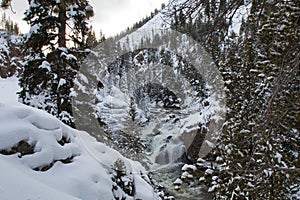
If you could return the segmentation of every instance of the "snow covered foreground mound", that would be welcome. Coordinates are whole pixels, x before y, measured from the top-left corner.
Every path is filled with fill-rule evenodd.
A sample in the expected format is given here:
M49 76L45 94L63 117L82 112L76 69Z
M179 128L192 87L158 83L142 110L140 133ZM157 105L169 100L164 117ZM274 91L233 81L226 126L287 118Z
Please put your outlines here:
M107 200L116 199L124 197L127 199L159 199L151 186L148 182L150 182L143 167L138 163L125 158L118 152L98 142L86 132L81 132L73 129L63 124L55 118L42 111L22 105L11 106L4 104L0 104L0 200L37 199L50 200L57 199L70 200L78 199L93 200L100 199ZM123 180L119 182L117 178L118 171L111 166L121 162L124 170L126 166L126 171L123 175Z

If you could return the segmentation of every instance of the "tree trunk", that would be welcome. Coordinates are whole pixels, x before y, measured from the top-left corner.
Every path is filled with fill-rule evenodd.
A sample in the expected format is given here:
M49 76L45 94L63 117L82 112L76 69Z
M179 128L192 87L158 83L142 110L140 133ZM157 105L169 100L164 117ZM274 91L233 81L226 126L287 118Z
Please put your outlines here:
M66 12L66 5L64 0L63 0L60 2L59 9L59 14L58 19L60 24L58 32L58 43L59 47L66 47L66 19L67 21ZM62 89L58 88L57 89L57 116L59 119L59 116L64 109L63 108L62 102L64 94L60 91ZM61 78L63 78L62 74L65 69L65 67L63 63L58 65L61 65L57 67L57 80L59 84ZM60 59L58 56L58 60ZM60 61L57 63L61 63Z
M66 22L67 18L66 13L66 7L64 2L63 0L60 4L59 13L59 20L60 24L59 28L59 32L58 35L59 33L58 39L59 47L66 47Z

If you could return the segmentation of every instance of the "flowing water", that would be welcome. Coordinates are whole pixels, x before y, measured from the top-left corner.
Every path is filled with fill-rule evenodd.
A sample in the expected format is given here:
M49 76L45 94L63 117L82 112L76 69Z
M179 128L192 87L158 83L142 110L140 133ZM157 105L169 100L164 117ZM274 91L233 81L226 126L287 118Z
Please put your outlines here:
M165 166L154 170L151 170L150 174L155 181L159 184L165 187L165 191L168 196L174 196L174 199L179 200L208 200L212 199L212 196L207 193L207 191L206 187L198 182L198 180L194 180L189 182L190 183L184 183L181 185L179 190L175 190L174 182L177 178L181 176L182 170L181 172L182 164L170 164Z
M185 181L180 187L180 189L175 189L174 181L181 176L183 163L182 163L184 156L186 153L186 147L180 138L184 125L182 121L189 116L181 112L175 110L159 109L155 108L149 112L154 116L156 116L153 120L140 130L142 138L147 146L147 156L150 161L150 175L158 184L164 187L167 196L174 196L174 199L179 200L202 200L200 199L208 200L213 198L206 192L206 187L199 182L199 177Z

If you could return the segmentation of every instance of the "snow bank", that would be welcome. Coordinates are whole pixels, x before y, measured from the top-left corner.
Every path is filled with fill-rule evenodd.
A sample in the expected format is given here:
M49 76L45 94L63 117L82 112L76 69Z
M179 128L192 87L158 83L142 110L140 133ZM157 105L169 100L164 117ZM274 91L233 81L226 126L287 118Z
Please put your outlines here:
M11 106L6 104L0 104L0 191L2 200L19 199L60 199L69 200L78 199L93 200L100 199L107 200L124 197L131 199L138 197L142 199L160 199L155 194L152 187L142 178L146 176L145 169L138 163L125 158L118 152L97 141L87 133L75 130L61 123L59 120L43 111L32 108L19 104ZM122 160L128 173L132 175L134 184L136 184L136 190L133 195L126 194L114 181L114 170L111 166L118 160Z

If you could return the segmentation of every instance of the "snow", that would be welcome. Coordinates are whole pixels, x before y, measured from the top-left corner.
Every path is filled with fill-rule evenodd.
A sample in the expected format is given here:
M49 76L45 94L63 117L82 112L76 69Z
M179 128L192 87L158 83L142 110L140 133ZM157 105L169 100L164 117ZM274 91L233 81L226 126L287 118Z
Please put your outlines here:
M173 188L176 190L179 190L180 188L181 187L177 185Z
M68 15L69 17L73 17L77 15L78 13L78 5L71 5L73 6L69 6L68 9Z
M205 180L205 178L204 177L200 177L199 180L199 182L204 182Z
M181 176L181 179L186 179L187 178L192 179L193 177L193 175L187 172L183 172Z
M88 79L85 75L81 74L78 74L78 75L83 82L88 84L89 82L88 83Z
M35 200L36 199L51 200L55 199L74 200L78 200L79 198L74 197L58 190L56 190L48 186L41 181L39 181L27 174L22 171L22 166L11 161L7 161L1 158L0 159L0 186L1 198L2 200L21 199L31 199Z
M86 11L93 11L93 7L89 5L90 6L86 6L86 9L85 7Z
M0 108L0 151L4 150L9 151L18 145L21 141L25 142L33 147L33 152L25 153L15 152L8 155L0 153L0 184L1 200L20 199L41 199L45 200L59 199L70 200L83 199L88 200L105 199L114 199L114 194L112 188L115 184L112 180L112 166L116 160L121 159L124 163L127 171L133 174L136 189L137 191L134 197L129 197L119 188L118 190L121 196L126 196L130 199L136 198L147 199L159 199L153 189L141 175L146 176L147 173L140 163L128 159L124 157L118 152L97 141L87 133L73 129L65 125L55 118L44 111L40 110L17 103L16 92L18 90L16 78L6 79L7 80L0 79L0 95L1 99ZM64 140L64 144L58 142ZM65 162L66 158L71 161Z
M207 169L205 172L205 174L213 174L213 170L211 169Z
M34 33L38 33L38 31L42 25L39 23L40 24L36 24L32 26L31 27L29 32L32 34ZM28 36L27 38L29 38Z
M9 54L9 49L7 40L8 34L6 32L0 31L0 48L1 52L4 52L7 54ZM2 53L1 53L0 58L1 60L2 54Z
M61 55L61 57L64 57L68 60L77 60L77 57L72 54L68 54L64 52L62 52Z
M205 140L205 142L209 147L214 148L215 148L216 145L213 143L207 140Z
M232 22L231 27L230 25L228 32L230 36L233 31L236 35L239 35L241 26L242 25L242 21L244 19L245 21L248 17L250 13L250 10L252 6L252 3L248 3L247 5L240 6L238 10L236 10L232 18ZM229 16L231 15L233 14L229 14Z
M149 186L151 185L145 184L145 180L143 179L139 176L135 175L134 178L135 176L136 192L136 198L134 199L143 199L148 200L146 199L152 200L156 200L160 199L159 197L155 195L153 189Z
M197 167L193 165L190 165L186 164L182 167L182 171L186 171L190 170L195 171L197 170Z
M254 188L255 186L250 182L249 182L246 184L250 187Z
M39 68L46 69L49 71L51 71L50 63L46 61L43 61L41 65L40 64Z
M77 76L74 81L74 83L77 87L77 88L83 92L84 93L86 93L86 87L80 83L78 79L81 78ZM76 90L75 92L74 90L74 94L77 94Z
M198 157L197 162L201 162L202 163L206 162L204 159L200 158L199 159Z
M176 185L180 185L184 182L179 178L177 178L174 182L173 184Z
M8 78L6 79L2 79L0 76L0 88L1 94L0 99L0 103L12 104L16 104L18 101L17 95L16 93L21 90L20 89L18 85L17 78L15 77Z
M67 83L67 81L63 78L62 77L59 81L58 88L59 88Z
M222 162L223 160L223 158L218 156L216 159L216 162Z

